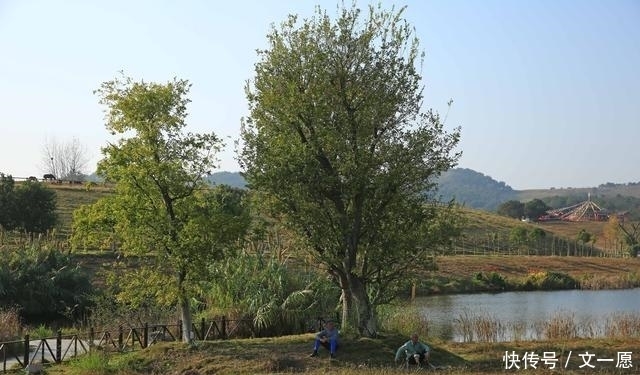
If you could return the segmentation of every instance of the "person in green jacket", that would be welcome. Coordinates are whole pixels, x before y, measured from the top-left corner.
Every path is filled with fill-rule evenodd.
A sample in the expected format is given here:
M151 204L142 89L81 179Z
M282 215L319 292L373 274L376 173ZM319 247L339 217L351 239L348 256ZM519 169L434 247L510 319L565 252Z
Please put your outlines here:
M395 357L396 362L403 358L403 355L408 364L414 364L429 365L429 360L430 348L425 344L419 341L418 333L413 333L410 338L410 340L403 344L397 351Z

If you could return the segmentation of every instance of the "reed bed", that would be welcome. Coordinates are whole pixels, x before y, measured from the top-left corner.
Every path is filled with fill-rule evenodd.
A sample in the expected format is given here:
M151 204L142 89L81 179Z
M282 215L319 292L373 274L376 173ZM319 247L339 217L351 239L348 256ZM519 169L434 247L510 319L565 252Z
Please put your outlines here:
M455 341L468 342L482 342L489 343L509 341L540 340L570 340L574 339L615 338L626 339L630 337L640 337L640 315L632 313L614 313L607 316L603 319L587 318L578 319L572 311L558 311L549 316L533 322L504 322L484 312L473 312L465 309L453 322Z
M16 339L19 335L22 329L18 311L14 308L9 308L7 309L0 309L0 341L10 341Z

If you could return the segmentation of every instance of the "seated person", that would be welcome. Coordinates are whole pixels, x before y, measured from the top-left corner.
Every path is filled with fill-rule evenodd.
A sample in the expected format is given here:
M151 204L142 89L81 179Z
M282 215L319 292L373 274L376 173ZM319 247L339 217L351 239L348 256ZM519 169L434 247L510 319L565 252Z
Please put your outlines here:
M338 330L335 326L335 324L331 319L325 323L325 328L319 332L315 334L314 348L313 353L309 356L314 357L318 356L318 350L321 345L327 349L330 353L330 358L335 358L335 354L339 344L339 335Z
M417 333L413 333L410 338L410 340L403 344L397 351L395 357L396 362L402 358L404 352L404 357L408 364L415 364L428 365L430 349L426 344L420 342Z

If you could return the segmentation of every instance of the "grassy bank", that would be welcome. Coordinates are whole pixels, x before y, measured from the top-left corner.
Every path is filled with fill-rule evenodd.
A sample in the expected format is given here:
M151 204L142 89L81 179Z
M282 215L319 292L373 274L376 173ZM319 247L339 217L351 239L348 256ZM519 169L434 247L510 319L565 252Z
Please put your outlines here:
M417 295L428 295L442 293L464 293L486 291L525 290L582 289L619 289L640 287L640 258L618 258L559 256L476 255L472 256L442 256L437 258L437 270L423 273L418 284Z
M193 347L175 343L162 343L143 350L126 354L94 354L65 364L53 366L47 369L48 374L70 375L83 374L121 374L179 374L190 375L213 374L264 374L271 373L346 374L386 374L403 372L393 360L396 348L406 341L406 336L388 335L374 339L344 339L337 360L329 360L326 351L321 352L320 358L309 358L313 337L309 334L273 338L202 342ZM464 344L428 342L433 347L432 362L440 367L443 373L456 374L502 374L511 372L552 373L549 366L539 362L536 369L524 370L524 362L519 362L520 368L505 369L506 363L503 357L507 352L521 359L525 352L537 354L541 359L544 352L553 352L558 361L555 372L570 374L594 373L603 374L637 373L637 362L629 369L615 369L618 352L632 352L632 360L638 361L637 354L640 350L640 341L636 339L562 340L527 342ZM596 368L579 369L584 363L580 354L595 354L591 362ZM614 362L596 362L596 358L613 358Z

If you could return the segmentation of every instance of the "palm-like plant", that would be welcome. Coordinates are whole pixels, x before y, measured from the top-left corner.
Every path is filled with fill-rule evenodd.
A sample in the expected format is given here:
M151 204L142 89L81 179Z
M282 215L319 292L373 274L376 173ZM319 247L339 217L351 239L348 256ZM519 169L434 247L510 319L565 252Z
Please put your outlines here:
M260 254L243 252L238 256L212 266L213 278L206 291L207 316L221 313L234 315L238 318L252 319L259 335L291 333L303 329L305 323L315 317L326 313L331 303L336 301L339 291L325 279L314 273L298 273L288 268L286 263L278 261L277 257L270 257Z

